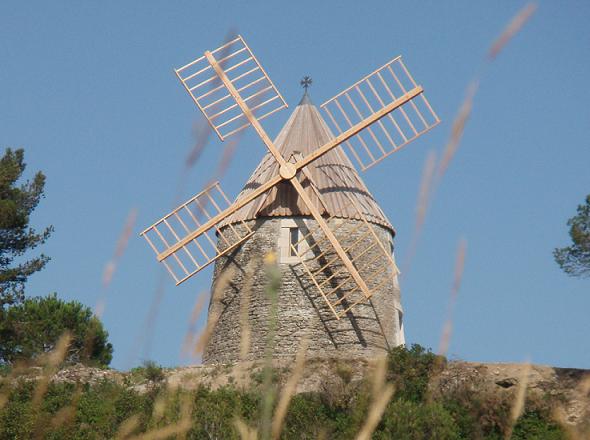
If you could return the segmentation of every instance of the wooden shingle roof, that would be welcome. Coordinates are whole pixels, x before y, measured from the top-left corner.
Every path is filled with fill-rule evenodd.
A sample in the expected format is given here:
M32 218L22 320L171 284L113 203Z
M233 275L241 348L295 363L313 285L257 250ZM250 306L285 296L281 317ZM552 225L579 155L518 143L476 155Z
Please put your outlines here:
M368 221L387 227L393 232L395 231L365 185L340 145L309 164L298 177L309 196L323 214L344 218L360 219L359 208ZM306 93L274 141L275 145L286 160L293 162L317 149L334 137L318 110L311 102ZM265 194L232 214L224 223L231 223L263 217L288 216L311 216L310 212L301 201L290 183L283 181ZM279 173L279 165L268 152L253 173L236 199L240 199ZM319 201L314 190L310 185L310 177L323 199L324 207Z

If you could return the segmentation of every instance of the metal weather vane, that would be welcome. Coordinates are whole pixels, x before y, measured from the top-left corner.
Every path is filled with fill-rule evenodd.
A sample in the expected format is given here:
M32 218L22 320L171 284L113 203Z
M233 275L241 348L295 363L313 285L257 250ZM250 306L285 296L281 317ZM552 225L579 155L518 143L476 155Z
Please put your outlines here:
M302 80L301 79L300 84L307 92L307 90L312 84L312 78L309 76L304 76Z
M436 126L440 121L425 97L423 88L416 83L399 56L374 71L320 106L328 117L336 136L306 156L284 158L262 126L260 122L288 105L242 37L238 37L175 70L177 77L221 141L251 125L278 165L279 173L232 204L217 181L146 229L141 233L178 285L245 242L254 232L245 221L232 222L227 219L238 210L268 195L273 188L283 182L291 184L317 224L313 239L316 247L321 243L320 255L334 254L333 262L338 262L348 273L347 281L362 297L343 310L338 310L345 298L338 291L339 286L328 290L309 267L306 255L299 255L301 263L337 319L357 304L370 298L378 287L372 286L371 275L362 277L357 256L353 256L351 247L344 248L336 237L332 219L339 214L326 211L323 195L316 191L318 205L312 201L302 184L305 179L311 180L306 167L335 148L345 144L363 172ZM355 206L368 233L375 241L371 247L379 246L397 270L392 259L373 231L360 206ZM306 90L312 83L312 79L307 75L299 82ZM361 256L367 250L360 249Z

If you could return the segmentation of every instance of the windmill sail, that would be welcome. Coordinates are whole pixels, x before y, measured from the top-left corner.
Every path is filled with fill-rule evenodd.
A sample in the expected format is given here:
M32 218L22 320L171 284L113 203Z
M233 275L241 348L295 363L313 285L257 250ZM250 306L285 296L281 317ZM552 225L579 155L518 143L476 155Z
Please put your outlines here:
M401 55L394 59L360 80L321 105L334 131L339 135L359 123L384 110L387 106L403 97L407 97L407 101L365 128L344 143L362 170L366 170L436 126L440 121L425 96L421 87L417 85L402 60Z
M255 118L260 121L288 106L242 37L238 35L235 39L175 70L176 74L184 87L218 136L222 140L246 128L251 124L250 120L240 107L236 98L246 103Z
M218 226L224 219L222 210L230 204L229 200L221 188L218 182L215 182L187 201L145 230L141 234L145 239L178 285L222 256L233 250L251 236L253 232L246 222L240 222L231 225L227 228L222 229Z

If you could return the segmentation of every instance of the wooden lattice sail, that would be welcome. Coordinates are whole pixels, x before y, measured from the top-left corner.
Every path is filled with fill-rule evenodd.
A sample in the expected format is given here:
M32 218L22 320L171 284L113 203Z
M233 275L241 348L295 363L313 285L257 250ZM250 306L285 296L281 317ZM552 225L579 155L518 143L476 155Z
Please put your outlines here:
M184 87L221 140L246 128L250 125L250 120L240 107L234 96L236 92L242 101L247 104L251 113L259 122L288 106L266 73L241 36L236 38L175 70L176 74ZM233 86L235 93L226 86L228 81ZM226 82L221 81L222 76Z
M367 127L345 143L362 170L366 170L436 126L440 121L424 94L422 88L417 85L402 60L400 55L321 105L336 133L340 134L366 118L383 110L388 105L403 97L410 98L372 126Z
M230 201L222 190L218 182L214 182L202 191L149 227L140 234L145 238L156 254L158 261L162 262L175 281L177 285L189 278L238 246L250 237L254 233L245 222L241 222L243 229L230 224L228 228L220 229L218 217L222 210L230 205ZM189 235L196 230L198 232L193 238Z

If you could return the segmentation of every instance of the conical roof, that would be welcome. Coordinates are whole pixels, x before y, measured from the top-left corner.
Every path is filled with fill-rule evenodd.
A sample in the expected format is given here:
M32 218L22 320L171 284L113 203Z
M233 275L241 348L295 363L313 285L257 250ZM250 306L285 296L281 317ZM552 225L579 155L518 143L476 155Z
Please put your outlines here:
M298 176L308 195L324 215L334 215L341 218L361 219L359 209L368 221L387 227L394 233L394 229L359 176L354 167L339 145L307 166ZM334 137L318 110L312 103L306 91L300 103L295 109L273 143L287 161L294 162L314 151ZM310 216L311 214L289 182L283 181L265 194L232 214L223 224L232 223L263 217L288 216ZM235 201L239 200L279 173L279 165L271 154L267 152ZM323 199L323 207L309 181L310 177Z

